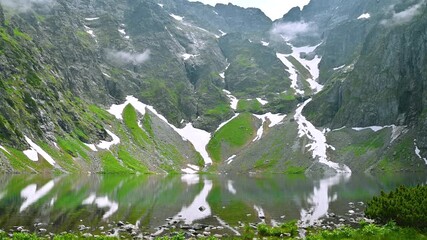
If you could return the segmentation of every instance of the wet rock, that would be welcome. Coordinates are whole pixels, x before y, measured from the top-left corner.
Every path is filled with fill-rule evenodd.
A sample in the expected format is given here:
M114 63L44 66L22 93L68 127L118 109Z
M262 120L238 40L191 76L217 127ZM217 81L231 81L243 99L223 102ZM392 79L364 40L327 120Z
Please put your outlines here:
M203 235L208 236L212 235L211 234L210 232L206 231L205 232L204 230Z
M345 222L345 219L344 218L340 218L339 221L341 222Z
M79 225L78 228L79 231L83 231L86 230L86 226L84 225Z
M181 225L180 228L184 230L187 230L193 228L189 225L185 224L186 225Z
M193 227L193 229L197 230L201 230L205 227L203 225L199 224L194 224Z
M119 227L126 225L121 221L120 220L117 224L118 228Z
M47 229L43 228L39 228L41 229L38 229L38 232L42 234L47 232Z
M350 214L354 214L356 212L353 210L349 210L348 213Z
M16 228L16 231L19 232L23 232L24 228L21 226L20 226Z
M223 236L219 234L214 234L214 236L212 237L218 238L222 238Z

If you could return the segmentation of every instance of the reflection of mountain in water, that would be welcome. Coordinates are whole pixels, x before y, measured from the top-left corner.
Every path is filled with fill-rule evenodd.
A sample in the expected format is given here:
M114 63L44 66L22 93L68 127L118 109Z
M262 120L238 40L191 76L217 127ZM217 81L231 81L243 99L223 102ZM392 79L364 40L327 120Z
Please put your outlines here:
M198 223L223 227L224 231L233 235L239 234L236 227L243 223L255 223L263 221L267 224L276 224L294 219L300 219L304 224L308 225L323 217L328 211L338 214L348 213L348 203L368 200L382 190L388 191L400 185L416 185L426 182L426 176L395 174L389 179L384 176L370 177L363 175L349 175L343 174L327 178L317 179L301 176L300 177L280 175L267 176L221 175L157 175L107 176L103 175L81 176L65 176L53 179L42 176L10 175L0 177L0 226L5 229L15 226L24 226L30 230L34 230L34 223L48 223L47 231L60 232L67 230L77 230L78 226L83 224L94 229L119 221L134 223L139 222L141 227L151 232L158 231L155 229L165 224L165 220L174 221L180 220L180 224L193 224Z
M345 183L350 179L351 173L344 173L342 174L338 174L334 176L323 179L319 181L319 187L315 186L312 194L307 198L307 203L313 206L309 210L301 209L301 219L302 225L306 226L314 224L314 222L327 214L329 207L329 203L336 201L338 197L338 193L336 191L333 195L329 193L329 189L334 186Z

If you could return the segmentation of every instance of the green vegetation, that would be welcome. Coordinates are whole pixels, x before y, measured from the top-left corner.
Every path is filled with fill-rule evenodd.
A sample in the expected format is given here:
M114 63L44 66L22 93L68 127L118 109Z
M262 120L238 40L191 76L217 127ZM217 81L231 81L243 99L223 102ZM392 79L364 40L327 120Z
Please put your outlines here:
M346 239L350 240L352 239L357 240L361 239L368 240L386 240L421 239L427 239L427 235L419 232L411 228L405 228L397 227L394 223L390 223L384 226L378 226L374 224L362 224L362 228L356 228L346 227L333 230L327 230L315 231L309 234L306 238L308 240L339 240Z
M258 225L257 229L258 231L258 235L262 237L277 237L284 238L289 237L287 238L296 237L298 234L298 228L296 222L297 221L289 221L291 222L284 223L277 227L272 227L265 225L267 224L262 224Z
M102 166L103 168L102 173L130 173L131 171L120 164L119 162L114 156L111 152L107 151L100 153L101 160L102 162Z
M237 107L237 112L244 112L257 113L261 113L262 111L262 106L260 102L258 100L254 99L241 99L243 100L239 100Z
M140 172L143 173L148 173L150 172L148 168L145 166L144 166L142 162L136 159L128 152L123 148L125 147L120 146L118 152L118 157L123 163L126 167L134 171Z
M402 186L387 194L382 191L380 196L374 198L367 204L366 215L383 223L391 221L395 221L400 226L412 227L422 229L427 229L427 186L407 187Z
M140 146L144 146L145 145L150 141L149 137L142 129L138 124L138 116L136 111L132 105L128 104L125 108L123 112L123 119L126 126L130 131L134 139Z
M253 138L255 130L253 124L253 116L249 113L242 113L224 126L215 133L210 141L207 146L207 150L210 155L215 162L220 162L222 159L222 152L224 147L231 148L231 150L239 149L247 144Z

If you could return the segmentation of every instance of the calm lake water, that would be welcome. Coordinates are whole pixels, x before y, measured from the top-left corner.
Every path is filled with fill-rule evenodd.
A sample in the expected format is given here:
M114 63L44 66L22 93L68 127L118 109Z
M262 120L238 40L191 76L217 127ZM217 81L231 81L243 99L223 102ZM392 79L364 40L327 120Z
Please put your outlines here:
M194 175L133 175L129 176L115 175L69 176L48 177L39 175L0 175L0 228L6 230L16 226L23 226L30 230L34 230L34 224L44 223L49 231L58 233L63 231L76 230L80 224L96 229L120 221L127 221L151 232L156 232L156 228L167 223L166 219L178 220L188 224L196 223L221 225L233 232L232 226L237 226L240 221L244 223L256 223L262 221L258 216L264 216L267 224L294 219L298 219L308 223L323 217L328 213L345 214L348 210L348 203L366 201L383 191L388 191L400 185L427 184L427 176L423 174L393 174L392 176L342 175L320 178L313 177L274 175L270 176Z

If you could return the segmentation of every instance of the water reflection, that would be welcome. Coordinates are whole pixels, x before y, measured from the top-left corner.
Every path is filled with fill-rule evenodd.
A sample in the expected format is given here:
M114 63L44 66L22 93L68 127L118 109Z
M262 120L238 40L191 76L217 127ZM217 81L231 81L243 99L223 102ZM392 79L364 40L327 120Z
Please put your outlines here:
M195 197L192 203L188 206L183 206L182 210L172 219L177 220L181 220L185 222L187 224L192 224L194 221L207 218L211 215L211 209L207 201L208 194L212 189L212 185L213 187L212 181L208 180L204 180L204 186L200 193Z
M24 188L21 192L21 198L26 199L22 204L19 211L21 212L23 211L43 197L47 194L53 189L55 181L51 180L38 190L37 189L37 184L31 184Z
M133 224L137 223L147 231L155 232L168 221L178 221L182 224L202 223L223 226L224 230L233 235L239 234L238 226L242 223L255 223L264 221L273 225L287 220L298 219L308 226L328 213L345 214L348 210L348 203L368 200L374 195L379 194L381 190L388 191L400 185L415 185L425 183L427 179L425 175L400 175L372 177L342 174L326 178L317 178L276 175L268 176L194 175L158 175L122 176L118 175L66 176L53 179L45 176L31 175L8 175L0 176L0 226L4 229L21 225L32 230L35 223L47 223L48 231L59 232L66 230L76 230L81 223L93 229L119 221L127 221Z
M301 219L302 225L308 226L314 224L314 222L327 214L329 209L330 203L336 201L338 198L338 193L336 192L330 193L330 189L334 186L345 183L351 178L351 173L342 173L337 175L325 178L320 180L318 186L314 186L313 193L307 198L307 203L312 206L308 209L301 209Z

